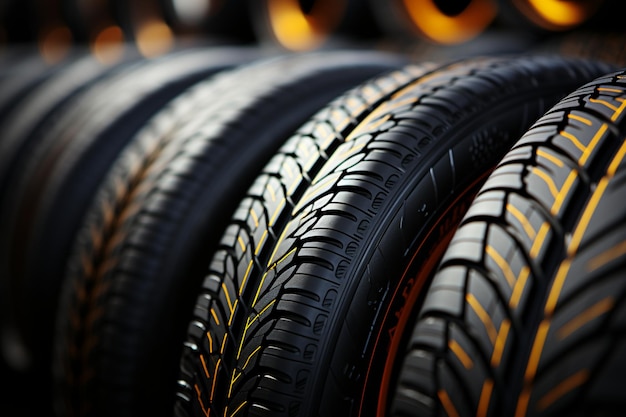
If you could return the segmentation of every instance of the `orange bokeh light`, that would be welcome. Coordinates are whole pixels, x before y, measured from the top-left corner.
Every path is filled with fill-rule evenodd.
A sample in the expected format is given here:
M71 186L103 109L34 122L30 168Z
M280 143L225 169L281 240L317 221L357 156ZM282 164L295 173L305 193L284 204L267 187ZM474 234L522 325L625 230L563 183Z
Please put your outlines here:
M60 62L69 53L72 43L72 34L68 27L64 26L55 26L55 27L43 30L41 35L39 38L39 51L45 62L52 64Z
M460 13L454 16L449 16L442 12L432 0L402 0L405 9L409 17L419 32L431 40L441 44L455 44L470 40L478 35L486 29L496 17L498 10L496 2L492 0L472 0L468 6Z
M271 27L276 38L281 45L290 50L299 51L312 50L322 45L337 25L343 13L345 5L345 0L320 0L315 2L310 13L303 13L298 0L267 0L267 9Z
M111 64L120 60L123 55L124 34L119 26L111 25L98 32L91 43L91 49L94 56L101 62L105 64Z

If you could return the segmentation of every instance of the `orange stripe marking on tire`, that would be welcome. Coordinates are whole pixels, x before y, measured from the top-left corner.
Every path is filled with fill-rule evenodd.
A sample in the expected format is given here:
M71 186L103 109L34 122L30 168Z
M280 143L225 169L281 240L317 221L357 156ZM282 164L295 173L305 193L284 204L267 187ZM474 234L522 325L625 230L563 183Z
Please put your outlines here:
M545 410L569 392L578 387L587 381L589 377L589 370L584 369L572 375L564 380L551 390L538 401L537 406L538 411L543 411Z
M586 263L586 272L591 272L626 254L626 240L625 240L596 256Z
M442 389L440 389L437 394L440 401L444 409L449 417L460 417L460 414L459 414L446 391Z
M487 332L487 334L492 344L496 344L495 343L497 336L497 331L492 321L490 316L480 303L471 292L466 295L467 301L479 318L483 324Z
M493 389L493 382L491 379L487 379L483 384L481 392L478 406L476 416L479 417L485 417L487 414Z
M567 337L587 323L609 311L614 307L615 303L614 297L608 296L581 312L576 316L561 327L557 333L557 335L561 340Z
M467 370L471 369L474 364L471 358L457 341L453 339L450 339L448 345L449 348L459 360Z
M211 377L208 370L205 358L203 354L199 354L201 363L205 376L206 379L210 379Z
M210 414L210 409L204 406L201 396L202 393L198 385L194 383L194 388L196 392L197 400L203 413L205 417L208 417Z

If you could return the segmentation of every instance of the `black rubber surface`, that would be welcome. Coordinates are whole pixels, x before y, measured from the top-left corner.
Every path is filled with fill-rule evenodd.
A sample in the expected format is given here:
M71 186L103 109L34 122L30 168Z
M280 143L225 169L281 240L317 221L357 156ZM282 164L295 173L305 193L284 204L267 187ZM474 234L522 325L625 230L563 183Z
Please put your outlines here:
M418 292L452 231L482 178L492 169L512 143L552 104L579 85L608 69L605 65L538 56L534 58L479 59L445 66L431 73L395 74L366 84L356 94L336 103L287 143L288 147L277 155L248 192L224 236L211 265L191 323L183 361L177 412L180 416L211 414L270 416L319 416L376 415L379 389L385 373L385 360L394 344L394 335L409 295ZM419 274L404 269L422 262L429 266ZM356 103L363 103L356 112L340 117Z
M285 224L296 198L301 195L324 163L348 134L371 110L407 83L424 74L432 65L412 67L375 78L339 97L319 112L280 148L252 185L241 202L222 238L202 287L202 294L198 299L189 329L181 364L182 371L176 408L177 415L195 415L209 412L221 414L227 411L231 395L230 384L236 373L232 366L239 356L237 334L241 334L244 318L250 312L243 302L242 293L252 291L247 287L248 277L256 277L270 255L270 251ZM205 379L205 372L210 372L210 377Z
M626 195L626 115L626 74L622 71L600 77L570 94L544 115L507 154L483 186L453 238L421 308L405 353L392 407L392 416L613 416L622 415L626 402L623 393L626 371L626 346L624 312L626 257L626 213L622 206Z
M41 401L31 404L36 408L49 406L51 375L50 368L53 332L60 286L73 239L96 188L119 153L148 119L169 101L195 83L221 70L249 60L259 54L248 49L230 48L208 50L200 49L181 50L153 60L141 60L117 68L64 102L58 111L38 128L18 168L11 172L11 180L5 182L4 199L0 208L0 274L3 280L2 307L9 311L4 320L3 337L5 351L19 356L22 369L31 381L37 381L44 387Z
M173 394L184 333L207 262L207 258L243 193L278 146L315 112L334 97L363 80L403 64L405 60L394 55L365 52L339 51L306 55L288 55L262 60L222 74L209 82L198 85L154 118L117 163L104 183L79 236L66 280L58 329L57 350L59 401L63 408L76 415L171 415Z

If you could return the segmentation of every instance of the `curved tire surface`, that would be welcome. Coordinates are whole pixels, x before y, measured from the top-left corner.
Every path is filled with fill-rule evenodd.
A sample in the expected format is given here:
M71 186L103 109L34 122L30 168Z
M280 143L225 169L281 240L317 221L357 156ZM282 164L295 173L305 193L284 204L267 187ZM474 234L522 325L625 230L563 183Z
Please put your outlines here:
M224 74L195 88L152 121L115 166L100 191L78 239L65 282L63 308L59 320L57 346L59 399L66 408L82 415L141 414L149 411L150 415L170 415L182 337L205 266L207 253L216 243L227 220L243 192L278 146L313 113L337 95L359 81L400 65L405 61L388 54L336 52L297 56L282 56L259 61Z
M391 357L400 337L406 308L420 293L454 229L481 182L518 137L549 107L574 88L608 70L607 66L583 61L544 57L509 59L486 59L445 65L436 71L405 77L385 98L362 107L357 126L335 126L323 116L291 146L295 149L310 147L310 132L326 133L326 141L335 140L332 154L322 145L313 146L313 156L323 150L328 159L316 159L322 166L299 160L299 154L291 149L279 154L249 192L225 234L196 305L183 360L177 412L180 416L208 414L271 416L319 416L384 415L384 392L378 393L382 382L392 379L385 358ZM376 91L376 83L365 85L366 91Z
M623 71L604 75L574 91L542 116L510 150L483 186L450 243L419 313L405 352L391 416L443 415L474 416L597 416L620 415L626 405L621 390L626 370L623 310L626 292L623 279L626 268L626 217L622 202L626 195L626 114L626 84Z

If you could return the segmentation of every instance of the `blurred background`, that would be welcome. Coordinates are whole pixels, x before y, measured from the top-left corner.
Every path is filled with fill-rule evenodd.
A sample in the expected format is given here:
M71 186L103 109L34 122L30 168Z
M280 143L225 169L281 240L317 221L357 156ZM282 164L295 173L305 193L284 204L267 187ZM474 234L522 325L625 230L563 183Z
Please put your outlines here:
M149 59L177 48L200 44L215 45L247 44L272 49L298 51L344 47L394 50L431 59L455 57L483 53L516 52L541 48L568 54L593 55L608 60L622 62L626 54L618 0L0 0L0 56L14 49L35 48L46 63L57 63L75 48L86 48L101 61L111 63L121 59L129 46Z

